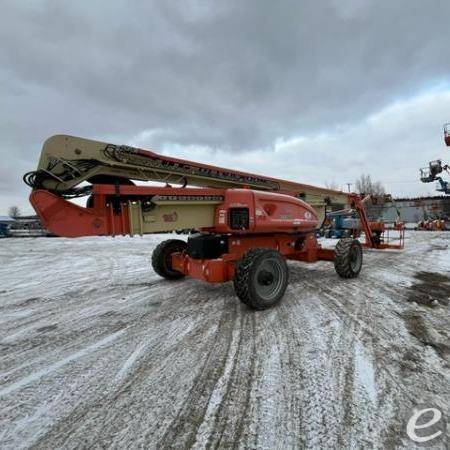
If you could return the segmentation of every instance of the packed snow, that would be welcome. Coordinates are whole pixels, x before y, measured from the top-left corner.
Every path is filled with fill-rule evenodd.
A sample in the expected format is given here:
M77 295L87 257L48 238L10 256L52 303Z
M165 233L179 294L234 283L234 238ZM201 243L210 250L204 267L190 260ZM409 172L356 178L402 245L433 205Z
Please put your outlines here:
M363 269L358 279L344 280L338 278L331 263L322 262L312 265L290 262L290 283L283 301L273 309L257 312L249 309L235 297L232 283L212 285L189 279L172 282L160 278L150 269L151 250L168 235L154 235L141 238L85 238L72 240L59 238L5 239L0 241L0 444L1 449L36 448L251 448L274 449L301 448L415 448L406 435L407 414L415 404L431 404L442 409L445 420L450 421L450 233L408 232L405 251L365 251ZM447 434L436 446L443 449L449 443Z

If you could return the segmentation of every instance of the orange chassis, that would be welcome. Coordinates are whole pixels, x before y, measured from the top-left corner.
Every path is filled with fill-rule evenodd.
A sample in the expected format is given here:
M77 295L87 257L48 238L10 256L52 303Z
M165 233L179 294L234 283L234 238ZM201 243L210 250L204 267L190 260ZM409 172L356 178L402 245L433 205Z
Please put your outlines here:
M277 251L288 259L312 263L321 260L334 261L334 249L323 249L312 232L305 235L288 235L284 234L249 236L244 236L234 235L229 238L229 252L216 259L194 259L190 257L185 252L172 254L172 267L176 270L184 274L197 279L209 282L223 282L233 280L236 263L240 260L246 252L252 248L270 248Z
M133 234L130 227L129 206L130 202L139 201L158 195L169 196L223 196L225 200L217 209L217 214L225 208L229 208L233 201L242 201L249 205L250 212L255 218L248 230L231 230L227 225L220 225L220 220L218 214L214 227L201 230L204 232L227 235L228 245L227 252L217 258L203 259L196 259L189 256L186 251L172 253L171 260L173 269L184 274L204 281L217 283L233 280L236 265L249 250L255 248L266 248L275 250L287 259L312 263L320 260L333 261L335 257L334 249L323 249L315 235L317 220L313 209L306 203L293 196L240 189L179 188L118 185L94 185L91 206L87 208L76 205L46 190L36 189L31 193L30 200L46 228L60 236L73 237L98 235L109 236ZM363 245L370 248L403 248L403 231L402 224L395 228L400 234L400 243L392 244L383 237L388 230L383 223L369 223L364 210L364 200L355 194L349 194L349 203L359 214L366 241ZM280 209L277 202L283 203L283 208L293 212L295 217L306 216L300 224L277 217L273 210ZM271 212L265 218L257 215L258 204L263 210Z

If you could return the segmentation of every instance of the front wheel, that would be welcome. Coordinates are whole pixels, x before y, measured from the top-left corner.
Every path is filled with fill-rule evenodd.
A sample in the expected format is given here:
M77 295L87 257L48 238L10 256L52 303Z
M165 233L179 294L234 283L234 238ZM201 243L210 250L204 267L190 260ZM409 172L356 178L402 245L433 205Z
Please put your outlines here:
M280 301L284 295L288 282L288 270L286 262L283 256L275 250L262 248L256 248L248 251L237 265L235 270L234 285L236 294L241 301L253 309L260 310L266 309L273 306Z
M359 241L355 239L344 238L339 240L335 248L335 257L334 261L335 269L339 276L343 278L356 278L359 274L362 268L363 256L362 247Z
M172 280L183 278L185 276L182 272L177 271L172 268L172 254L184 251L187 247L186 242L178 239L170 239L160 243L154 250L152 256L152 266L155 272L162 277Z

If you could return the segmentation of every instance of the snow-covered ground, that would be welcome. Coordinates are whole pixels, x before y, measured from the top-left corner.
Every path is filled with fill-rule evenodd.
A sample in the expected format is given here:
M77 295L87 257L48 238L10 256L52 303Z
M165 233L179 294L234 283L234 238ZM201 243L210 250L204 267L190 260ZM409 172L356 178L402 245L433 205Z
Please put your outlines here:
M144 238L28 239L2 239L0 243L0 448L171 448L206 447L286 449L291 448L413 448L405 433L405 420L412 406L419 403L438 405L450 421L450 233L408 232L404 252L366 252L363 271L357 280L340 280L329 262L312 265L290 263L290 285L280 306L258 313L240 304L234 295L232 284L212 285L190 279L174 282L163 280L152 271L149 261L153 247L168 236L148 236ZM439 306L429 306L434 299Z

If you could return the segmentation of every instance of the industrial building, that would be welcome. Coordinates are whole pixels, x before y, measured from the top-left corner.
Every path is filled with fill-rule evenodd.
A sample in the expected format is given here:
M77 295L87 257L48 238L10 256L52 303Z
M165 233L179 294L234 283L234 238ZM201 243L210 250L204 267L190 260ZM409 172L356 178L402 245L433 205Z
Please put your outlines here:
M430 219L443 219L450 218L450 196L431 196L429 197L407 198L396 199L395 203L400 212L402 220L406 222L417 222Z
M14 218L7 216L0 216L0 237L33 237L52 236L52 234L42 226L40 219L35 215L28 216L19 216Z
M10 229L11 225L16 221L14 219L8 216L0 216L0 238L7 237L9 237L10 233Z

